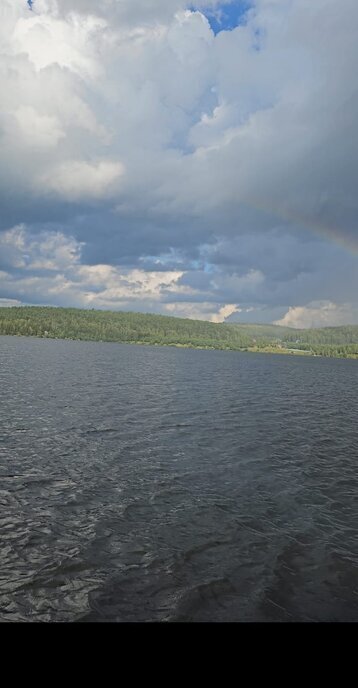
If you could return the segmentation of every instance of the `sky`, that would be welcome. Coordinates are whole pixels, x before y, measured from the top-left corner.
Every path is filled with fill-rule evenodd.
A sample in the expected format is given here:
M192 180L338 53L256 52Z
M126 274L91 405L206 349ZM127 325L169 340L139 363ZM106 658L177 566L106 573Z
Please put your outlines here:
M222 322L275 322L295 327L358 324L358 191L358 2L354 0L236 0L231 2L168 0L0 0L0 305L36 304L150 312Z

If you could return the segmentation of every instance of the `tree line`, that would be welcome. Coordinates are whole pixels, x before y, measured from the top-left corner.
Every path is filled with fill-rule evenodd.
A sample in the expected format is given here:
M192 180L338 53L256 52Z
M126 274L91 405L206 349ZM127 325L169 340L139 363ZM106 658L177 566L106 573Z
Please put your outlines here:
M179 346L228 350L283 351L288 352L294 349L322 356L347 357L358 357L358 326L338 327L300 330L270 325L228 324L217 324L206 321L186 319L169 316L128 312L120 312L33 306L19 306L21 307L0 308L0 335L30 336L52 338Z

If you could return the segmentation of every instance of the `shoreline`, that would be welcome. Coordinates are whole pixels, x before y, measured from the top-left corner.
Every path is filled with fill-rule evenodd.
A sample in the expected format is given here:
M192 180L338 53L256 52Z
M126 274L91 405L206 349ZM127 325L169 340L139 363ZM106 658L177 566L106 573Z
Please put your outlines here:
M315 353L311 351L296 349L290 349L282 347L246 347L242 348L205 346L199 346L190 344L172 343L165 343L138 341L104 340L105 339L90 339L78 337L60 337L45 335L6 334L0 332L0 336L9 337L17 337L27 339L43 339L57 341L69 341L101 343L120 344L128 345L162 347L208 351L218 351L242 353L259 354L288 355L302 357L312 357L342 359L357 360L358 354L334 355L327 355Z

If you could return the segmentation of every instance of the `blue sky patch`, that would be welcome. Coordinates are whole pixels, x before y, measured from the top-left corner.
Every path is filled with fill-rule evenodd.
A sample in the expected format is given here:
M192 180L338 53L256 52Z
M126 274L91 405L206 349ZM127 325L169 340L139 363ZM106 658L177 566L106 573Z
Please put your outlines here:
M210 8L200 8L200 10L207 18L214 33L217 34L222 31L228 31L232 30L241 24L245 23L247 12L252 6L252 0L230 0L223 3L214 9ZM194 3L191 7L192 10L196 9Z

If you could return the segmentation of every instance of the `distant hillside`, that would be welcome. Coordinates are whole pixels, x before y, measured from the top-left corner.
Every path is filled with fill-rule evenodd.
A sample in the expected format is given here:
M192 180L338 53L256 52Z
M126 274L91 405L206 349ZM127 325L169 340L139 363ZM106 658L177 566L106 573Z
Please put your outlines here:
M358 326L341 327L301 330L271 325L231 324L216 324L205 321L178 318L167 316L136 313L86 310L70 308L36 307L27 307L0 308L0 334L54 338L175 346L229 350L264 351L279 353L295 353L342 357L358 357Z

